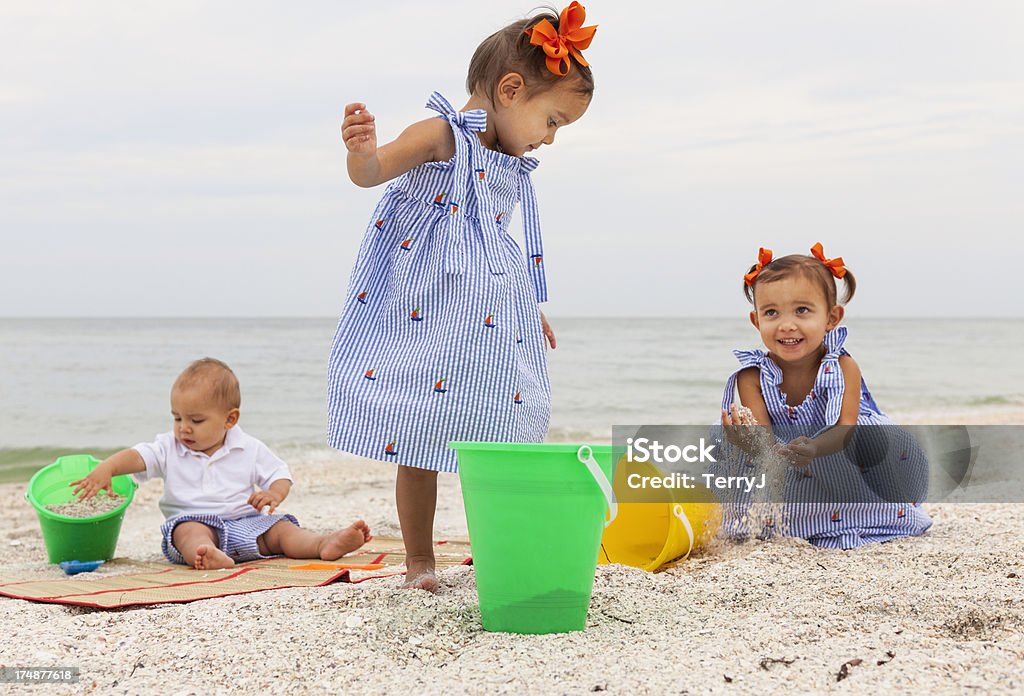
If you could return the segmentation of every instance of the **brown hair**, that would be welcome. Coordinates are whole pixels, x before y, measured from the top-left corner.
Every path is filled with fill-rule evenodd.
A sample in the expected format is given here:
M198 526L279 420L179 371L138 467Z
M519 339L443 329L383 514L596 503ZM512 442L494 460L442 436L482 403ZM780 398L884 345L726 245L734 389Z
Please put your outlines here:
M546 91L560 84L565 84L579 94L593 96L594 82L591 68L582 65L570 54L570 68L567 75L561 76L552 73L546 66L546 57L541 46L531 45L528 31L545 18L558 30L560 16L551 8L541 8L545 11L529 18L515 21L485 39L477 48L470 62L466 84L467 91L472 95L478 90L489 100L494 101L494 92L501 77L512 72L521 73L526 83L527 95Z
M214 358L207 357L193 361L187 366L177 378L171 390L202 385L208 389L212 397L220 405L231 409L240 408L241 399L239 382L235 374L227 364Z
M776 259L762 268L751 285L744 284L744 293L749 302L755 304L755 289L758 284L776 282L795 275L800 275L819 285L824 291L829 310L837 304L837 284L832 272L821 260L810 255L793 254ZM846 305L852 298L856 289L856 280L848 269L843 278L845 286L843 299L841 304ZM756 270L756 264L750 267L748 273Z

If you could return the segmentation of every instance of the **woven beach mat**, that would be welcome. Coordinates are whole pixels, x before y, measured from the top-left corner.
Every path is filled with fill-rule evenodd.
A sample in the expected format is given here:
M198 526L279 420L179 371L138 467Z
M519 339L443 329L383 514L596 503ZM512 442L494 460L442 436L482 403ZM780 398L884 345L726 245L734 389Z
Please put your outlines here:
M106 570L125 570L116 574L83 573L71 579L26 581L0 573L0 595L25 600L109 609L130 606L186 602L273 589L322 586L337 582L359 583L368 580L404 574L405 553L402 540L394 538L375 538L356 553L333 562L310 559L277 558L243 563L229 569L203 571L166 563L114 559L101 566ZM438 570L471 563L469 541L436 541L435 552ZM364 569L342 567L384 565L380 568Z

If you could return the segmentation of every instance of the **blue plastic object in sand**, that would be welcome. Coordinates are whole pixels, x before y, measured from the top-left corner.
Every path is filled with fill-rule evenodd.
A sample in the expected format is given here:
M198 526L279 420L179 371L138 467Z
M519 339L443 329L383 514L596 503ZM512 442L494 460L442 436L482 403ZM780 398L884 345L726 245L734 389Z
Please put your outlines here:
M95 570L101 566L105 561L101 560L91 561L84 561L73 560L60 562L59 565L66 575L75 575L84 572L90 572Z

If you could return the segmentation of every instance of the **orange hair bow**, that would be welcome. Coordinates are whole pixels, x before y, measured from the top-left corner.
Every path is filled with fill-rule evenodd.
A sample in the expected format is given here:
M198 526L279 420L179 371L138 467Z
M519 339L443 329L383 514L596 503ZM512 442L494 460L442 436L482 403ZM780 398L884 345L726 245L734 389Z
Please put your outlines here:
M568 75L571 65L569 58L570 54L583 66L590 66L580 52L588 48L597 29L597 25L582 27L586 14L586 9L575 0L560 12L558 31L547 19L543 19L531 28L524 31L530 36L530 45L541 46L546 56L546 64L549 71L560 76Z
M747 286L751 286L762 269L771 263L773 259L772 250L763 248L759 248L758 261L755 265L755 268L744 276L744 281Z
M841 279L846 275L847 271L842 257L837 257L833 259L827 259L824 254L822 244L818 241L810 250L812 255L824 263L826 267L830 270L834 277Z

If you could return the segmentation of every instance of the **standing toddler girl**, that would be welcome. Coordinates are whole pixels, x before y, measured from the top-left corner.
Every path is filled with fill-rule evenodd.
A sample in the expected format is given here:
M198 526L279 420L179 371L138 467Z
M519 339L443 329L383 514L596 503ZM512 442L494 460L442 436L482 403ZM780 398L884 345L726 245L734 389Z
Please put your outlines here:
M455 455L446 444L456 440L542 442L548 427L550 400L544 341L555 347L554 336L537 304L547 298L538 210L530 174L539 162L524 155L554 141L557 130L581 118L593 94L593 76L580 51L588 48L596 27L584 27L585 9L575 1L558 16L544 14L510 24L481 43L471 61L466 85L471 97L460 111L435 91L426 105L440 115L409 126L396 140L378 148L373 115L360 103L347 105L341 134L348 150L348 172L353 182L366 188L394 179L385 191L369 223L352 274L333 343L328 374L328 439L332 446L357 455L397 463L396 501L407 557L407 587L436 591L432 535L438 471L457 472ZM525 258L507 228L512 211L521 201L524 213Z

